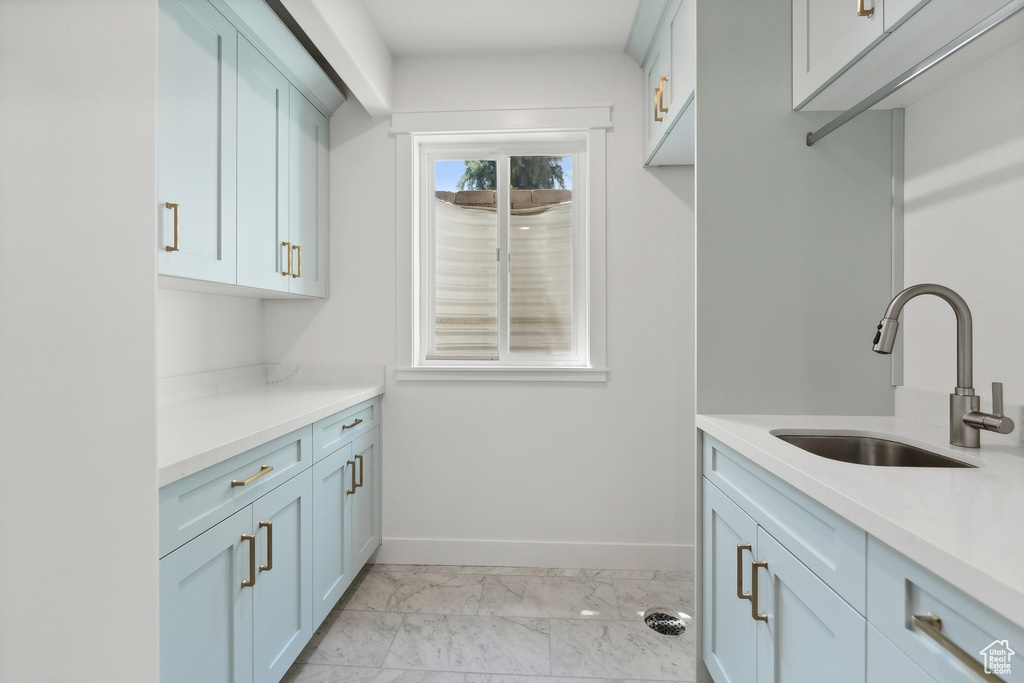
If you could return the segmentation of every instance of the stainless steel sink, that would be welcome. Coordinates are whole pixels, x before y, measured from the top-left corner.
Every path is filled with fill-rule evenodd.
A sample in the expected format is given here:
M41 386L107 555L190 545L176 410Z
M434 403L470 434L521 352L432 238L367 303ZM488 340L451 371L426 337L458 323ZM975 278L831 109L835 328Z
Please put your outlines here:
M972 468L976 466L907 444L887 439L863 435L819 433L791 433L784 430L773 430L772 435L813 454L834 460L863 465L898 467Z

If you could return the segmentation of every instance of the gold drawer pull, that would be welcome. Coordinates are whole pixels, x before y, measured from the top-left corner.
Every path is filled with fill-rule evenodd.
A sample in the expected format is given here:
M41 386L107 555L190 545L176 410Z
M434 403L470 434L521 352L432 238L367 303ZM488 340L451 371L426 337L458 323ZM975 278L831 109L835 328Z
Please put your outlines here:
M295 250L296 256L296 271L292 275L293 278L297 278L301 277L302 264L301 255L301 245L292 245L292 249Z
M282 269L281 276L286 276L290 274L292 265L292 259L291 242L281 241L281 246L285 248L286 254L286 267Z
M165 246L165 251L170 252L179 251L179 210L180 208L178 203L165 202L165 208L173 210L173 246Z
M861 16L869 18L873 16L874 12L874 7L869 9L865 9L864 4L864 0L858 0L857 7L857 16Z
M274 466L262 465L259 472L256 474L243 481L233 480L231 482L231 488L236 487L245 486L274 470Z
M256 573L255 562L255 536L251 534L242 534L241 538L242 542L247 541L250 543L249 550L249 576L250 578L241 582L241 587L251 587L255 585L255 577Z
M354 455L355 459L358 461L359 469L359 482L356 486L356 488L363 487L364 483L363 470L363 455Z
M362 423L364 421L360 418L357 418L354 422L348 425L343 425L342 427L342 431L353 428L358 425Z
M931 614L926 615L912 615L912 623L968 667L972 671L987 680L1003 682L1002 678L988 672L982 664L946 636L942 631L942 622L940 618Z
M663 117L659 117L659 112L661 107L660 103L661 99L661 87L655 89L654 114L654 119L657 123L663 121Z
M351 483L352 489L346 491L347 495L355 494L357 487L356 483L355 462L349 459L345 464L352 466L351 475Z
M664 107L664 85L665 81L669 80L669 76L664 76L660 78L658 90L660 94L659 99L659 112L666 113L670 110L666 107Z
M751 600L752 598L751 593L742 591L742 568L743 550L752 551L752 545L749 543L737 544L737 598Z
M258 527L267 529L267 563L259 565L259 570L260 572L272 570L272 558L273 554L272 545L273 545L272 540L273 535L272 528L272 522L261 521Z
M752 580L751 599L752 603L751 607L752 619L757 620L768 622L768 618L766 614L757 612L758 604L758 585L757 570L759 567L768 568L768 561L754 561L751 563L752 571Z

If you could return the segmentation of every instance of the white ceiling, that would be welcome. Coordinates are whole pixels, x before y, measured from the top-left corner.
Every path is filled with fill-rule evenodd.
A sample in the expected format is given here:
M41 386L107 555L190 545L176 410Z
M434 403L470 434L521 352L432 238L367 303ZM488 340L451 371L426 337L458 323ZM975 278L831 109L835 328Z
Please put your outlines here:
M363 0L382 36L397 57L444 54L535 51L554 52L606 49L620 50L624 48L639 0Z

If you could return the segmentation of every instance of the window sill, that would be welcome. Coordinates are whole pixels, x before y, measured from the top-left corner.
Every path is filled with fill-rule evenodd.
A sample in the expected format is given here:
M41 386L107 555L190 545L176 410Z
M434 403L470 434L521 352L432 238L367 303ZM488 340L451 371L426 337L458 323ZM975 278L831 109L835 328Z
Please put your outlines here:
M475 381L524 382L607 382L609 373L608 368L567 368L521 367L485 368L469 367L439 367L403 367L395 369L395 379L399 381Z

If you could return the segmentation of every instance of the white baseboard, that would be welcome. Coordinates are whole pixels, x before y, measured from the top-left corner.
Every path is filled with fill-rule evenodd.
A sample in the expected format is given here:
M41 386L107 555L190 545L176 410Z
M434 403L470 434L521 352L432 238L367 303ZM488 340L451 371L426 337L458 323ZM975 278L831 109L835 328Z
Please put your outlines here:
M693 571L695 563L695 550L693 545L675 544L624 544L602 543L506 541L443 539L385 538L374 561L385 564L404 564L573 568Z

